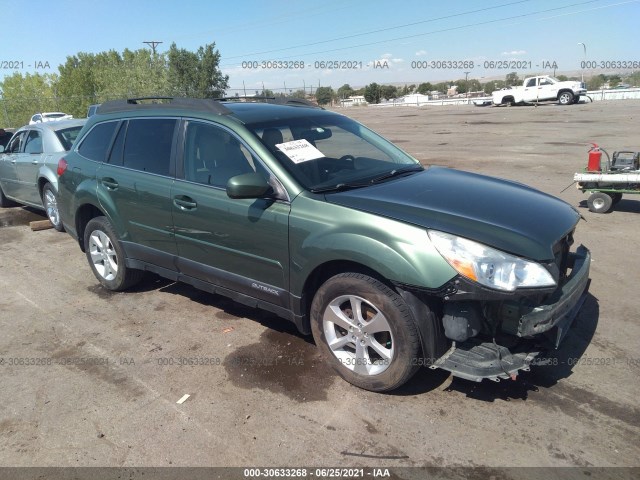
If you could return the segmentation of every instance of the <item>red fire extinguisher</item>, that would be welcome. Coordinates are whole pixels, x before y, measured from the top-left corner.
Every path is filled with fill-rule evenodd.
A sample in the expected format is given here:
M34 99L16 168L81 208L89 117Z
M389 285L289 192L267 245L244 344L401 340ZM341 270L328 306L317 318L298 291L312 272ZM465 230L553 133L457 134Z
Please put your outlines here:
M601 171L601 164L602 152L598 145L592 142L592 146L588 153L588 162L587 171L595 172L596 171Z

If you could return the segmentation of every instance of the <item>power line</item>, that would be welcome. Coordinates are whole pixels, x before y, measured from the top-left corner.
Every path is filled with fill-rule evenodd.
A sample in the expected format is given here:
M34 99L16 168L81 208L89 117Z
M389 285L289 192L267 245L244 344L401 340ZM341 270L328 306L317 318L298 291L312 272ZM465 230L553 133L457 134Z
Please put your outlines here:
M510 20L527 17L543 13L546 13L572 7L594 3L601 0L591 0L533 12L480 22L421 33L361 44L308 53L304 53L277 58L280 60L295 58L347 50L397 41L435 34L453 31ZM570 15L580 13L587 11L611 7L631 3L636 3L640 0L631 0L597 7L590 9L574 12L570 12L557 16ZM226 64L219 67L227 67L236 66L240 64ZM229 57L233 59L238 57Z
M239 55L228 57L226 58L229 59L240 58L255 55L259 55L300 48L338 41L393 30L399 29L426 23L430 23L438 21L472 14L499 8L533 1L531 0L520 0L513 2L475 10L458 13L436 18L390 27L349 35L341 37L299 45L296 46L251 53L243 55Z

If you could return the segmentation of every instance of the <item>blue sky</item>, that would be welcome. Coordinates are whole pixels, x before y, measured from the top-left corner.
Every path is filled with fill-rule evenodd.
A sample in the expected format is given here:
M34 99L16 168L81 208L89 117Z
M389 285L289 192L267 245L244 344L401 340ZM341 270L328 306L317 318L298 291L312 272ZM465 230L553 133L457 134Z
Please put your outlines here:
M587 59L599 62L615 61L640 61L640 53L637 26L640 19L640 0L542 0L432 1L328 0L321 2L306 2L237 0L233 2L194 0L113 0L107 1L83 0L33 0L24 5L2 0L3 25L0 31L0 62L21 62L19 72L57 73L57 66L79 51L92 52L141 48L146 40L164 41L157 49L164 52L173 41L180 47L192 50L214 41L222 56L221 65L230 78L231 88L250 93L262 88L295 90L304 86L361 86L371 82L387 83L453 80L466 77L482 79L502 77L512 69L502 71L490 68L488 61L516 60L527 67L516 69L520 73L553 73L553 61L560 71L579 71L584 55L581 42L587 46ZM304 69L248 68L246 62L280 61L303 61ZM355 62L356 69L315 68L317 61L337 61ZM51 68L35 68L37 62L48 62ZM474 62L452 68L448 62ZM14 70L1 68L0 79ZM426 62L444 62L422 68Z

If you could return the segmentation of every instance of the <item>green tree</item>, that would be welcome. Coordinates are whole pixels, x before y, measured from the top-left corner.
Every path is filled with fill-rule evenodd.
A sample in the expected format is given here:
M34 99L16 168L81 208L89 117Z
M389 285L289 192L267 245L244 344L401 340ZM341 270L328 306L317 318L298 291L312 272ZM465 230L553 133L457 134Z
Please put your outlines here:
M520 79L517 74L517 72L512 72L508 74L507 74L505 78L505 82L507 86L516 86L521 85L522 81Z
M168 54L168 90L172 95L202 98L218 98L224 96L224 92L228 87L228 75L223 75L219 68L220 54L215 48L215 43L209 44L199 48L197 52L191 52L185 49L178 49L175 43L171 44Z
M374 104L380 103L381 97L381 91L380 85L374 82L364 87L364 94L363 92L365 98L368 103L376 103Z
M351 88L349 84L345 84L338 88L337 93L338 97L342 99L347 98L353 95L355 91Z
M12 75L5 77L0 86L2 93L3 110L2 115L6 115L7 126L19 127L27 123L32 115L38 112L61 110L56 92L56 84L59 77L55 74L24 74L17 72Z
M424 95L428 95L430 93L435 89L433 85L429 82L424 82L420 84L419 84L417 88L417 92Z
M493 92L494 91L499 90L505 87L505 82L502 80L494 80L488 82L484 84L483 88L485 92L489 94Z
M334 96L334 90L330 87L318 87L315 95L317 101L319 105L325 105L331 103Z
M306 93L304 90L300 89L298 89L290 94L289 96L295 98L305 99L306 97Z
M398 95L398 89L396 86L390 85L383 85L380 87L380 91L381 97L388 100L396 98Z

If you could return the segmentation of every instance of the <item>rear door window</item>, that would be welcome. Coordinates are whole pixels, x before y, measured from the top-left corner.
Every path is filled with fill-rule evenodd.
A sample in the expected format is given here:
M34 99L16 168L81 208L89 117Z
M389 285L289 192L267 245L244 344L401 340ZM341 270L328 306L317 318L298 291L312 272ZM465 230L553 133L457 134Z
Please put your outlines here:
M39 154L43 152L42 139L40 132L35 130L31 130L28 134L25 145L24 153L33 154Z
M78 149L78 153L84 157L99 162L103 162L105 159L107 151L111 143L118 122L106 122L95 125L91 131L84 138Z
M124 145L123 162L124 167L146 172L167 176L172 174L171 158L173 139L176 128L177 120L169 118L160 118L156 119L129 119Z

